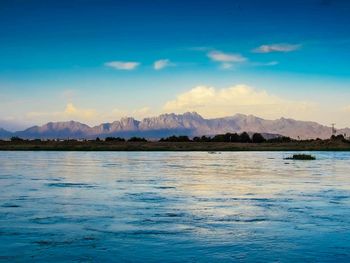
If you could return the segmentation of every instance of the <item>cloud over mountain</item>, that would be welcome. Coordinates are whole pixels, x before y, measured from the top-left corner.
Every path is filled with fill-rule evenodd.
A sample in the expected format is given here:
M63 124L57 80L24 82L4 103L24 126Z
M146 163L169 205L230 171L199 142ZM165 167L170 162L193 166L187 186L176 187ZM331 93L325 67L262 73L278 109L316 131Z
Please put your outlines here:
M169 101L164 105L164 112L175 112L180 113L188 111L195 111L207 117L229 116L234 112L243 112L247 114L252 114L262 116L269 118L277 118L281 116L299 116L304 112L308 110L312 110L314 106L312 102L307 102L287 100L274 95L270 94L263 90L258 90L246 85L238 85L226 88L218 89L213 87L203 86L199 86L192 89L177 96L176 99Z

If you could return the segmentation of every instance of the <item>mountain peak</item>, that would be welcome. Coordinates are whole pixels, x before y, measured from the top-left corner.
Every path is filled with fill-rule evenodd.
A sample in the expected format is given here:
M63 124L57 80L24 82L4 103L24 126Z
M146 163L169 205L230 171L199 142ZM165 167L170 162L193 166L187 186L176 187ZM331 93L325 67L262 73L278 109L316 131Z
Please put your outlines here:
M60 129L67 128L71 129L84 128L91 128L87 125L76 121L70 120L72 121L53 122L50 122L40 127L41 128L45 128L55 129L59 128Z
M232 117L239 118L246 118L247 116L247 115L239 113L237 113Z
M185 116L189 116L197 118L203 118L201 115L194 111L195 112L186 112L182 115Z

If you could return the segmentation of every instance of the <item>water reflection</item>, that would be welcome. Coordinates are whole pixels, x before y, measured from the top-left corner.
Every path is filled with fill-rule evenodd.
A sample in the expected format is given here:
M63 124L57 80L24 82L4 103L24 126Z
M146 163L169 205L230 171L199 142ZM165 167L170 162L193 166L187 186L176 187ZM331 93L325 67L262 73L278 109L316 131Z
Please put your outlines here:
M193 261L199 262L266 261L288 262L293 261L340 261L350 259L350 184L348 174L350 153L316 153L318 159L312 162L288 161L282 159L291 153L275 152L250 152L213 154L193 152L176 153L108 152L101 153L87 152L0 152L0 184L4 191L0 191L0 260L9 261L92 261L168 261L172 262Z

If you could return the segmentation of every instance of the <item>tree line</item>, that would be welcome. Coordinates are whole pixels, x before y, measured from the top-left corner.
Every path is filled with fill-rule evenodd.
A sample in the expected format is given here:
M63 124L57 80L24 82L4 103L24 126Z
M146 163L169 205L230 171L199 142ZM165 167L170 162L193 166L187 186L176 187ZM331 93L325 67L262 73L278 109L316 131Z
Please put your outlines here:
M70 138L64 139L49 139L45 140L37 139L27 140L29 139L23 139L19 137L15 136L13 137L11 137L10 140L12 142L23 142L27 141L36 142L49 141L47 142L54 141L71 141L69 142L76 141L88 141L103 142L101 141L110 142L147 142L147 139L146 139L142 137L132 137L128 139L123 138L119 137L107 137L103 139L101 139L98 137L95 139L88 139L90 140L84 139L80 140L74 139L68 139Z
M219 134L212 137L208 136L195 137L191 139L187 136L172 136L165 138L160 139L159 141L164 142L226 142L247 143L253 143L276 142L290 142L293 140L289 137L278 137L269 139L265 139L262 134L258 133L254 133L251 138L247 132L244 132L240 134L237 133L233 133Z
M240 134L236 133L230 133L220 134L213 136L204 136L198 137L198 136L191 138L185 135L176 136L176 135L160 139L159 142L220 142L243 143L262 143L266 142L271 143L286 143L291 142L296 140L289 137L284 136L267 139L260 133L254 133L251 137L246 131ZM147 142L148 140L142 137L132 137L127 139L120 137L107 137L103 139L98 138L94 139L88 140L86 139L80 140L80 141L111 142ZM11 138L11 142L24 142L28 141L35 142L40 142L44 140L39 139L31 139L33 140L23 139L16 136ZM334 135L329 139L350 142L342 135ZM65 142L79 141L76 139L64 139L66 140L58 139L52 139L43 141L67 141ZM303 140L306 141L314 141L312 140ZM320 138L315 140L321 140Z

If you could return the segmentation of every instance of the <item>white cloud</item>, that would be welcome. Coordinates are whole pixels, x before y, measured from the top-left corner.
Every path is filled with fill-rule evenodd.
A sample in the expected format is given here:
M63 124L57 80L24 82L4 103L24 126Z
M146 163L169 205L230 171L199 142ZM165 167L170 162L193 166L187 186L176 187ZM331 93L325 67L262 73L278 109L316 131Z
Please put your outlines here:
M171 60L167 59L161 59L156 61L155 60L153 67L154 65L154 69L156 70L160 70L166 67L173 66L174 64L169 61Z
M212 61L219 62L221 63L220 68L223 69L229 69L233 67L234 63L241 63L247 61L247 58L246 58L240 54L226 53L225 53L221 51L213 50L215 51L210 51L207 55Z
M97 116L97 114L96 110L92 109L79 109L75 107L72 103L68 103L66 106L64 113L65 116L70 117L74 117L78 118L87 119L87 120L93 118Z
M133 70L137 68L140 64L139 62L134 62L116 61L110 61L112 62L107 62L106 61L105 66L113 68L119 70Z
M253 50L253 52L258 53L263 53L280 52L291 52L297 50L301 48L301 46L300 44L296 44L278 43L280 44L276 44L262 45L259 47Z
M311 113L314 108L314 104L309 102L295 101L284 99L262 90L257 90L246 85L238 85L229 88L217 89L213 87L203 86L199 86L177 96L177 98L166 103L162 109L166 112L172 112L181 113L189 111L195 111L204 116L210 118L217 117L230 116L236 113L252 114L258 116L266 118L277 118L284 116L305 119L305 112Z

